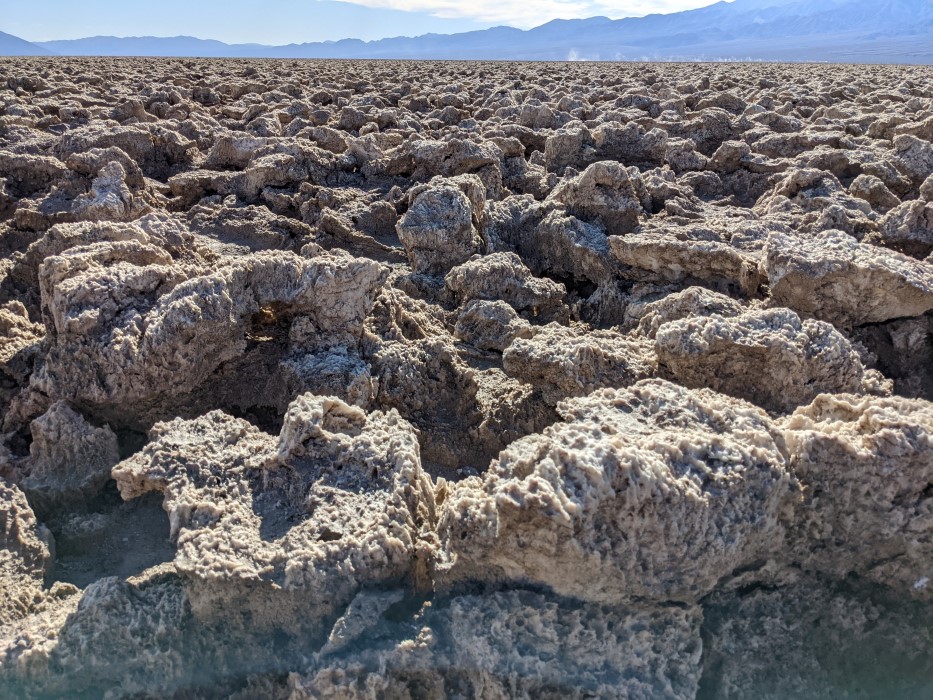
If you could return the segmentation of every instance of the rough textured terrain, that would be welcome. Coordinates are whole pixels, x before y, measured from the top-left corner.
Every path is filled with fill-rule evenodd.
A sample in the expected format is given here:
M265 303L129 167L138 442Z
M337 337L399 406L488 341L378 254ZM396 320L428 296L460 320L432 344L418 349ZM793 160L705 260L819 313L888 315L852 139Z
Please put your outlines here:
M422 698L911 698L933 696L933 71L922 67L657 64L550 64L71 59L0 59L0 695L5 697Z

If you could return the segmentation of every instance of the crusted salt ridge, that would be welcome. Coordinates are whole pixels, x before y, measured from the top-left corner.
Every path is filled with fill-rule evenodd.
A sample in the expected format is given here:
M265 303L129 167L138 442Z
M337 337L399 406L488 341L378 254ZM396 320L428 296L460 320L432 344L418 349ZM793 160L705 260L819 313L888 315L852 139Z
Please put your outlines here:
M41 416L30 423L32 440L29 458L19 465L22 487L28 495L33 508L47 515L70 502L80 502L94 496L110 478L111 469L120 460L117 435L107 426L96 427L90 424L64 401L57 401Z
M302 395L290 405L278 440L239 420L215 411L191 422L177 420L156 425L144 450L112 471L124 498L133 498L151 490L162 491L173 538L177 541L176 568L189 579L198 614L207 616L256 613L256 623L299 627L313 624L349 599L361 585L383 582L421 581L427 567L421 537L433 531L434 507L431 483L422 471L414 431L395 412L368 414L335 398Z
M22 491L4 479L0 483L0 516L2 544L0 551L0 577L5 595L4 605L0 609L0 621L5 626L25 617L34 610L43 597L43 576L52 563L49 548L49 532L36 519Z
M623 601L637 599L695 601L712 590L720 579L734 571L779 554L783 537L781 511L789 504L796 483L787 470L779 431L763 412L743 402L706 391L693 392L660 380L647 380L625 390L600 390L585 398L568 400L558 407L565 421L514 443L502 453L484 478L475 477L450 487L440 517L443 577L451 584L462 578L544 584L565 595L598 602Z
M894 397L872 398L847 395L824 395L782 420L791 469L803 484L805 497L794 533L794 549L803 566L841 579L851 573L886 585L905 598L932 599L933 590L930 584L933 555L933 495L929 486L933 481L933 407L927 402Z
M853 238L838 230L830 230L818 235L805 237L774 234L769 239L763 263L774 301L798 312L826 320L842 327L885 321L902 317L918 316L933 309L933 270L929 265L898 253L859 243Z
M74 247L45 259L39 272L43 311L47 314L51 346L41 367L32 377L31 388L46 396L117 412L130 408L144 420L147 415L159 417L161 404L195 388L222 364L244 353L247 329L252 317L263 312L302 316L304 335L315 335L315 344L302 344L309 350L355 345L383 274L380 264L342 254L324 254L307 260L291 253L261 253L249 258L225 260L210 274L193 275L187 265L176 265L169 253L155 244L129 240Z
M716 315L679 319L662 325L656 330L655 343L659 361L679 383L691 387L709 387L720 392L748 400L772 411L787 412L825 392L854 392L872 388L858 354L847 339L828 323L812 320L802 320L790 309L769 309L749 312L729 318ZM767 373L756 372L755 367L767 367Z
M744 698L752 696L774 700L790 697L829 697L860 694L905 697L921 696L927 691L931 669L931 620L929 607L891 597L858 581L840 582L807 575L786 586L754 588L741 597L723 597L709 601L704 620L705 663L717 672L705 675L705 692L720 698Z
M627 337L615 331L587 331L554 323L543 327L530 338L516 338L503 352L503 367L506 373L538 388L547 402L555 404L563 398L583 396L603 387L623 387L655 374L657 362L651 344L638 337Z
M359 602L360 613L369 613L355 634L381 640L373 645L347 651L325 648L293 684L294 698L340 697L373 698L407 694L417 690L440 696L455 692L468 696L488 695L530 697L552 694L572 698L694 698L700 675L700 616L696 606L685 609L672 606L642 609L598 606L574 607L559 599L529 591L510 591L481 596L459 595L418 611L409 618L393 624L372 615L385 605L384 596L371 596ZM403 632L405 623L419 628L415 639Z
M464 263L451 270L445 277L445 285L462 302L478 299L504 301L517 311L531 317L546 319L569 319L569 310L565 308L563 303L566 293L564 286L549 280L534 277L516 253L493 253Z

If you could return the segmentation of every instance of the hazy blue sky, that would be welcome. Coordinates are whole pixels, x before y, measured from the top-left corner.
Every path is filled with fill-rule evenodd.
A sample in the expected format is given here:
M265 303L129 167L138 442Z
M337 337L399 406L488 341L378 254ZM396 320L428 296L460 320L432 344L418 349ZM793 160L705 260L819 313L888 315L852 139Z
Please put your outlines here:
M353 37L367 40L391 36L468 31L503 24L525 28L539 25L552 19L598 16L620 17L681 10L711 4L712 0L486 0L352 0L348 3L326 0L158 0L154 2L127 0L0 0L0 30L33 41L78 38L97 35L134 36L162 36L189 35L235 43L285 44Z

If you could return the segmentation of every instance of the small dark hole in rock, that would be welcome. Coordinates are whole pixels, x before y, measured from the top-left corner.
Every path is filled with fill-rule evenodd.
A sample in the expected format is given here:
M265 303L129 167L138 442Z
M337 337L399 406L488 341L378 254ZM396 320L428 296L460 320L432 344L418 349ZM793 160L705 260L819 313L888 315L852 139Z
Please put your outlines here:
M329 542L336 541L342 538L342 534L328 529L324 529L319 536L319 540L325 542Z

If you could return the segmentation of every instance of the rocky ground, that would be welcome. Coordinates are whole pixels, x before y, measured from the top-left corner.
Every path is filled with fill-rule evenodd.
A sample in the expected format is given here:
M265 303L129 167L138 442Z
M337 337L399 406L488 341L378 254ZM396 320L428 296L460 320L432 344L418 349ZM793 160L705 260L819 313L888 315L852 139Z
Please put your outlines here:
M0 587L0 697L255 698L920 698L933 692L933 68L884 66L555 64L63 59L0 59Z

